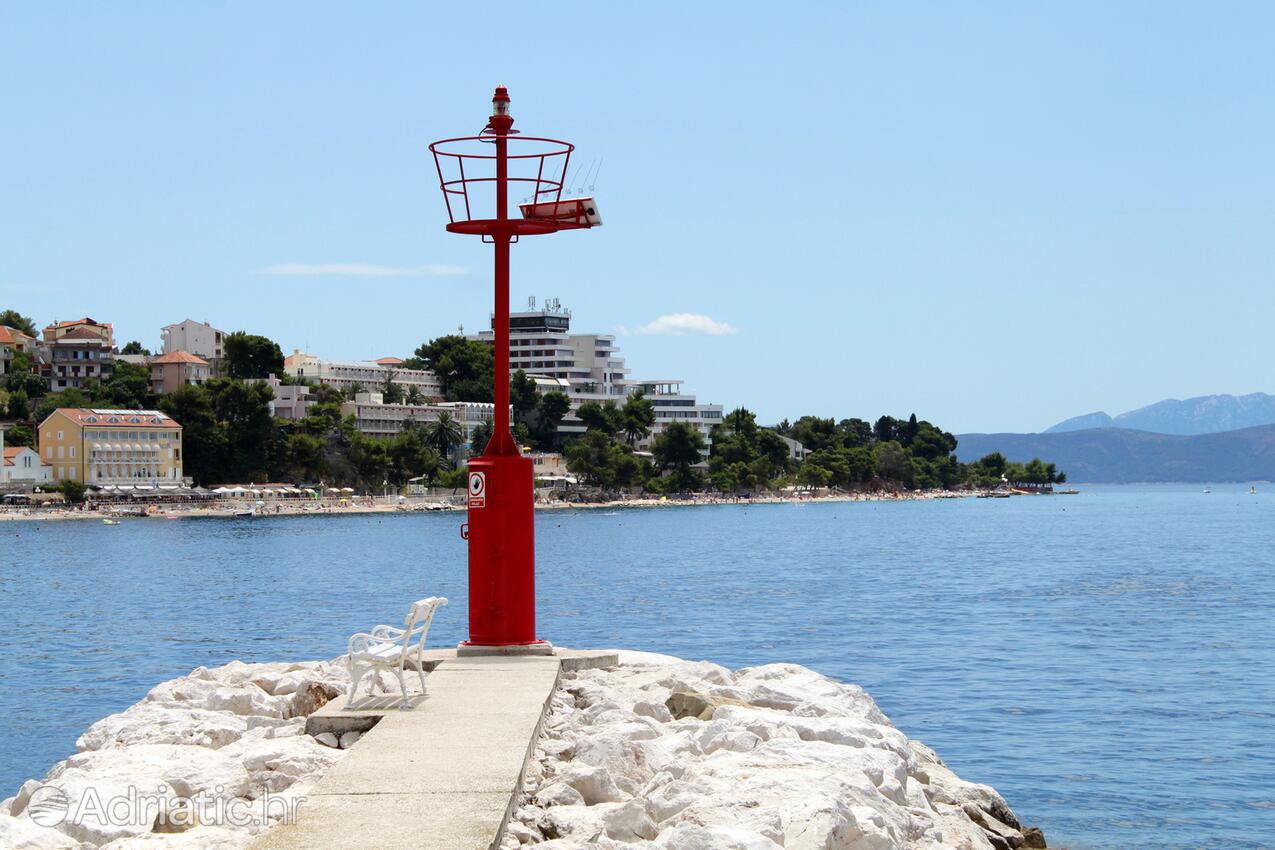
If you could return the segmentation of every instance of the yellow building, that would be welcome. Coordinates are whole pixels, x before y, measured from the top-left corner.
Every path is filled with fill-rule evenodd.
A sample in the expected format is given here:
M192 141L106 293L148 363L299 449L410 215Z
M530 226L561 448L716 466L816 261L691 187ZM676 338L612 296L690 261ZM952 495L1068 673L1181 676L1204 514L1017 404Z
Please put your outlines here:
M165 482L177 483L183 481L182 429L179 423L162 413L151 410L135 410L58 408L39 425L39 452L44 463L52 467L54 481L73 479L89 485L143 484Z

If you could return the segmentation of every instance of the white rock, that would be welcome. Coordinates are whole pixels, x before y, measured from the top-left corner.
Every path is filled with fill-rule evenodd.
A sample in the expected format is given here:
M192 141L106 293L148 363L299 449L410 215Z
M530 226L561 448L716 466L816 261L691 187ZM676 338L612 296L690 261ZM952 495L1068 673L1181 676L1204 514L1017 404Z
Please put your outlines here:
M554 782L536 791L534 798L536 805L542 808L574 806L584 806L584 799L580 792L565 783L559 782Z
M768 665L733 673L708 663L664 663L645 658L646 663L567 674L545 735L536 748L537 769L528 772L529 798L549 808L527 808L514 814L516 822L538 826L549 841L536 846L546 849L606 846L606 842L678 850L771 850L780 846L790 850L948 850L990 850L981 823L1016 823L995 790L960 780L934 754L897 731L865 692L795 665ZM702 696L711 711L676 721L661 711L671 690Z
M227 712L239 715L263 715L283 718L291 715L292 695L275 697L250 682L230 685L222 684L213 679L187 677L162 683L151 690L146 697L146 701L164 705Z
M253 787L266 789L272 792L281 792L297 782L313 780L324 773L343 755L342 751L306 735L278 738L244 739L218 751L237 760L248 773ZM331 735L332 742L336 743L335 735Z
M570 838L576 841L592 841L606 835L605 817L609 812L620 807L619 803L605 803L589 807L578 805L562 805L548 808L536 825L546 838Z
M181 707L153 702L142 702L121 713L111 715L93 724L76 742L77 751L87 751L139 744L172 744L219 748L239 739L248 727L243 717L227 712Z
M122 839L103 846L99 850L237 850L247 847L253 836L248 832L213 826L198 826L188 831L177 834L152 834Z
M362 736L362 732L352 730L342 734L339 739L339 745L342 750L348 749L360 740Z
M673 719L671 713L668 709L663 700L656 701L650 700L641 700L635 703L633 710L636 715L649 717L663 723L669 722Z
M80 842L55 829L41 826L26 818L16 817L0 814L0 846L9 850L78 850L81 846Z
M336 734L329 732L322 732L313 736L315 741L325 746L333 748L339 748L339 739Z
M579 792L585 804L590 806L608 802L623 802L629 795L622 793L606 767L591 766L586 764L569 764L557 774L557 779Z
M32 779L23 783L18 792L12 800L9 806L9 813L14 816L21 815L25 809L32 793L43 785L40 781Z
M655 845L662 850L784 850L783 846L759 834L735 827L714 825L708 827L689 824L682 824L675 828L661 833Z
M518 844L523 844L541 841L543 837L539 831L516 820L511 820L507 827L507 836L512 836Z

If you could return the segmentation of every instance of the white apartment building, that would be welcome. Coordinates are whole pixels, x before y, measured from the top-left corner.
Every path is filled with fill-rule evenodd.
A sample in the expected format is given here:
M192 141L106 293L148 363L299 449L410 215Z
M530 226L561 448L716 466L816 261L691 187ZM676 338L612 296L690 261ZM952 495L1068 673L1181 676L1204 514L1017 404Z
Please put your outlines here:
M191 353L208 362L212 376L223 376L224 341L227 334L205 322L198 322L188 319L179 323L171 324L161 328L161 353L166 356L182 352Z
M571 399L571 411L561 424L560 431L567 434L584 432L585 426L574 414L582 403L592 401L622 405L629 395L641 389L655 406L656 421L650 437L638 445L639 450L646 450L654 438L671 422L683 421L700 431L708 442L712 426L719 423L723 414L722 405L702 404L694 396L682 393L682 380L633 380L612 334L570 333L571 312L554 299L549 300L538 310L532 297L526 311L510 313L510 370L521 369L530 375L552 378ZM493 343L494 331L485 330L469 338ZM541 392L554 388L540 385Z
M443 402L419 405L405 404L385 404L381 392L359 392L353 400L342 403L341 416L354 416L357 429L368 436L391 437L401 432L409 420L418 425L425 425L438 421L440 413L446 412L461 426L467 446L472 439L474 430L484 421L494 418L494 404L473 402Z
M434 400L443 396L441 384L436 376L428 370L416 370L403 368L401 359L388 357L373 361L352 361L326 360L297 348L293 354L285 358L285 371L293 377L317 384L323 383L343 391L353 387L370 392L380 392L385 383L387 376L406 393L414 386L424 399Z
M31 447L6 446L4 442L4 430L0 427L0 485L30 485L51 483L53 478L52 466L43 463L37 451Z

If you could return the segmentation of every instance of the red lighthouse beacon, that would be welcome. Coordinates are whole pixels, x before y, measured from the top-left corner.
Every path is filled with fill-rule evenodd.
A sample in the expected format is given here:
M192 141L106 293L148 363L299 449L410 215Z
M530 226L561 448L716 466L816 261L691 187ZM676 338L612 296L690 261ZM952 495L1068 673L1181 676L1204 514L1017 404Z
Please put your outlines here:
M498 86L492 99L492 114L480 135L441 140L430 145L448 212L450 232L477 235L494 247L494 411L492 436L482 455L469 461L467 535L469 550L469 639L460 645L461 654L525 652L551 654L552 645L537 638L535 617L534 485L531 460L524 455L511 434L509 349L510 343L510 247L522 237L601 225L593 198L561 198L573 145L554 139L524 136L514 129L507 88ZM520 217L509 217L508 199L511 182L525 199L519 206Z

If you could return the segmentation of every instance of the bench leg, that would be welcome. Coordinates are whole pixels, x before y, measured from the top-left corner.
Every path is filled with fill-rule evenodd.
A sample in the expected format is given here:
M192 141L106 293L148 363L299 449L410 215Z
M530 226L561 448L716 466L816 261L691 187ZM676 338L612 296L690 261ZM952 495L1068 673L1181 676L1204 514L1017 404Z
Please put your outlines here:
M400 710L409 710L408 695L406 691L403 668L400 664L396 671L398 680L400 685L401 699Z
M367 673L369 668L363 667L351 669L351 682L348 693L346 707L347 709L352 708L358 686L363 676Z

